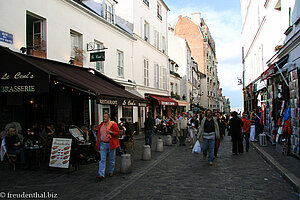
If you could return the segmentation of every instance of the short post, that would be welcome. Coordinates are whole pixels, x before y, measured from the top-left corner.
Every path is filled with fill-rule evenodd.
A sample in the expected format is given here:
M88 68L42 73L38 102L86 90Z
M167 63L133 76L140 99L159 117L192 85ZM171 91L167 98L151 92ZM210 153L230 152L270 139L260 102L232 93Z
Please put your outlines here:
M163 152L163 141L160 137L159 139L157 139L156 151L159 152Z
M131 171L131 154L122 154L121 157L121 173L130 173Z
M171 135L167 135L166 140L166 146L172 146L172 136Z
M142 157L142 160L150 160L151 158L151 150L150 145L144 145Z

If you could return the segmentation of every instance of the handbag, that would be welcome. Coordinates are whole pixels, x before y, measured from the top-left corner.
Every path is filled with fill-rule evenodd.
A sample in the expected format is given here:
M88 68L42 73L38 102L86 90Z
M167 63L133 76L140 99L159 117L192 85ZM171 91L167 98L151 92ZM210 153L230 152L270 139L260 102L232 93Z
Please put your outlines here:
M196 154L200 154L201 152L201 147L199 141L197 140L192 150L192 153Z

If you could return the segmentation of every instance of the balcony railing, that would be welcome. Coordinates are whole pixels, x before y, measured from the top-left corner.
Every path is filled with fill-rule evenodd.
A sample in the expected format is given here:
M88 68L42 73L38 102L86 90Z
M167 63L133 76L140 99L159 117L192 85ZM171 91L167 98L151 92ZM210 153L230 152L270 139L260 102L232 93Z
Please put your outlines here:
M149 8L149 1L147 0L143 0L143 1Z

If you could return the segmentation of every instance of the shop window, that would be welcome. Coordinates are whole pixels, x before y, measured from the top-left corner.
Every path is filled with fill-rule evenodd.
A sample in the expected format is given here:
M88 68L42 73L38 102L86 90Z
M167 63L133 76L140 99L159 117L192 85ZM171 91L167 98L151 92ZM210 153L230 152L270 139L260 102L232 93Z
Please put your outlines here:
M122 117L126 119L127 122L132 123L133 121L133 107L131 106L123 106L122 109Z
M46 20L41 17L38 16L27 12L26 17L26 38L27 54L32 55L37 57L46 58Z
M117 72L119 77L124 77L124 53L118 50L117 51Z
M99 72L104 73L104 61L97 61L96 63L95 61L95 66L96 70L101 71ZM95 42L95 49L103 49L104 47L103 43L96 41Z

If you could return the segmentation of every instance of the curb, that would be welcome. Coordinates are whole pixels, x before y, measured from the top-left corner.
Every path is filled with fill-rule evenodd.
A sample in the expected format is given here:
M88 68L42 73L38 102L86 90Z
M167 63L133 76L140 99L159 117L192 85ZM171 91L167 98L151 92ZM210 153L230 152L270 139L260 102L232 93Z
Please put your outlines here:
M292 173L290 173L287 169L282 166L271 156L267 153L261 148L260 148L258 144L250 142L250 144L266 161L276 169L282 176L283 177L293 186L296 192L300 193L300 179L297 177Z

